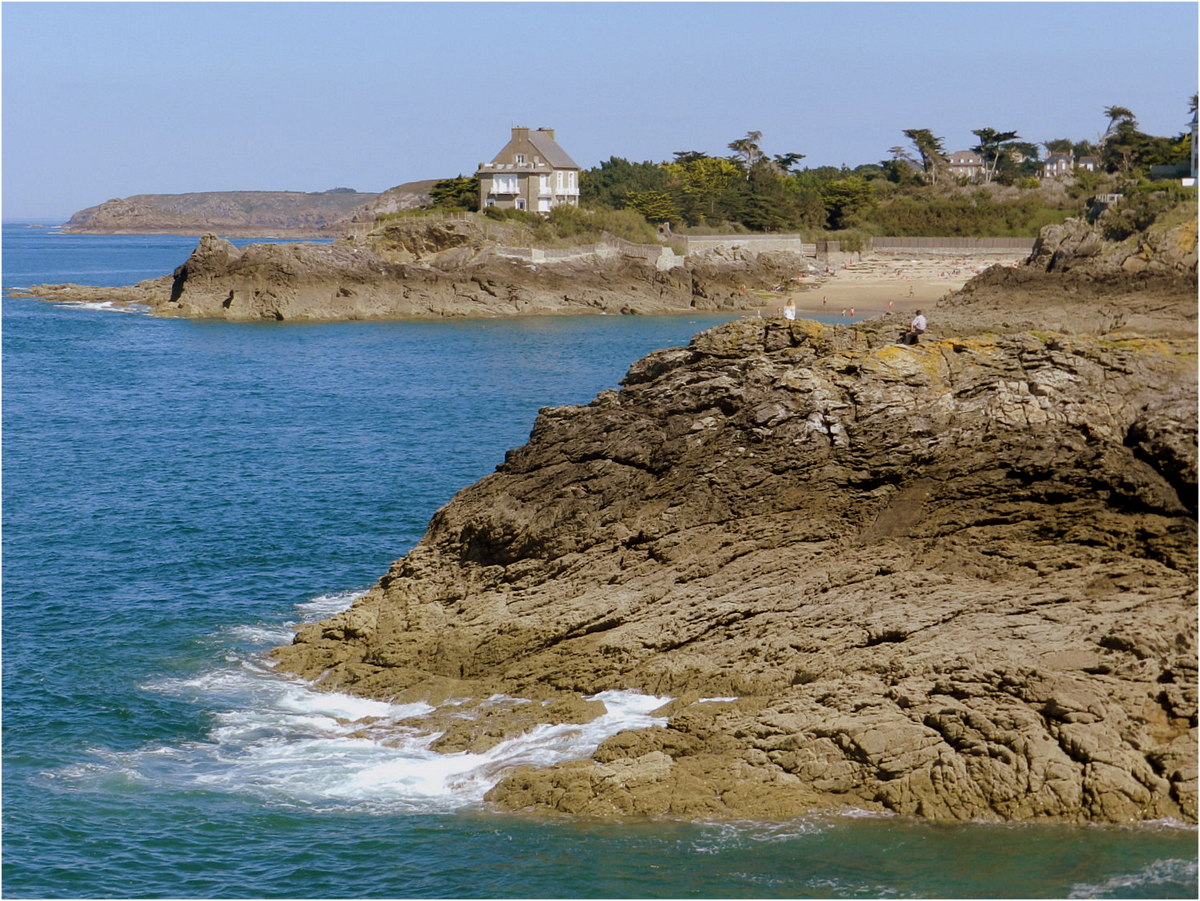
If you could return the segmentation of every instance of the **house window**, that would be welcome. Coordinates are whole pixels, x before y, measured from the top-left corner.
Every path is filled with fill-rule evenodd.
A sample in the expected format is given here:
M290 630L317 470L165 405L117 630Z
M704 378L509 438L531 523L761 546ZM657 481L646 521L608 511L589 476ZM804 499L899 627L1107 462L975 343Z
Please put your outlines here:
M525 162L525 154L516 154L516 163L522 166Z
M539 177L539 191L544 194L549 193L550 187L549 176L545 174L541 174Z
M523 198L516 199L516 209L521 210L526 210L526 202Z
M514 174L510 174L498 175L493 176L492 194L514 194L518 193L518 176Z

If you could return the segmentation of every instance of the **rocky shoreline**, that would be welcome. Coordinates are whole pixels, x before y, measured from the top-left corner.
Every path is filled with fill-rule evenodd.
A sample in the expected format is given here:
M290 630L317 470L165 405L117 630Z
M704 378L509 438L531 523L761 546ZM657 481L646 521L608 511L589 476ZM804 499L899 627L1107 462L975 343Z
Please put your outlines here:
M522 315L655 314L701 311L747 311L780 304L783 299L745 290L745 285L769 285L788 280L795 272L804 270L806 261L794 254L740 255L730 259L704 260L664 271L639 258L586 259L543 265L501 257L486 247L451 246L425 256L382 254L372 247L347 241L330 244L253 244L241 247L207 234L175 273L124 287L96 287L71 284L39 285L13 290L9 294L58 302L106 302L120 306L139 305L155 316L253 321L325 321L487 317Z
M347 611L298 631L294 643L275 652L276 665L325 689L443 705L404 725L439 736L440 750L481 749L530 728L528 703L484 704L499 696L541 703L540 721L584 722L597 714L587 696L613 688L670 696L663 726L615 735L586 760L508 772L488 794L489 803L508 810L698 818L788 817L815 810L877 810L934 818L1126 823L1162 819L1197 822L1197 775L1195 250L1189 262L1156 272L1047 270L1036 251L1025 268L987 273L935 307L930 336L914 348L895 344L899 316L846 327L760 318L732 322L634 363L621 385L586 405L543 409L526 445L436 513L422 541Z
M278 668L324 688L390 700L426 700L437 709L399 725L429 734L436 752L481 751L543 723L587 723L603 712L595 693L621 689L668 697L661 726L613 735L587 760L506 772L487 796L497 808L571 814L773 819L819 810L887 811L948 820L1197 821L1196 469L1196 230L1193 222L1114 245L1082 221L1045 231L1024 266L993 267L932 306L929 335L915 348L895 343L908 315L895 312L841 326L750 316L697 335L689 346L659 351L633 364L621 385L586 405L543 409L526 445L436 513L424 538L348 610L301 630L273 655ZM796 259L736 259L662 270L648 263L539 266L497 258L460 235L388 254L351 244L246 247L207 237L175 274L127 289L156 314L252 320L756 309L764 300L739 290L795 272ZM392 724L363 720L361 734L385 742ZM81 299L75 285L53 299Z

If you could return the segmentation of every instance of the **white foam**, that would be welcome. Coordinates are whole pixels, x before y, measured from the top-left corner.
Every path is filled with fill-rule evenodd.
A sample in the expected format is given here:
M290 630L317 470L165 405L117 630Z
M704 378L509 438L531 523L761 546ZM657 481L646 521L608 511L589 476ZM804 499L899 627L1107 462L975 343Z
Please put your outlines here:
M295 606L300 613L303 622L314 622L325 618L349 608L357 600L366 594L366 590L358 590L321 595Z
M146 313L150 309L148 305L134 304L117 304L111 301L69 301L60 303L56 305L69 308L124 313Z
M147 690L186 698L210 711L211 725L202 741L148 747L132 752L95 751L106 762L56 774L72 778L108 781L117 773L135 781L246 794L280 804L376 811L446 811L480 803L487 791L516 766L547 766L566 760L587 758L605 738L623 730L649 727L667 721L650 714L670 699L609 690L593 696L605 704L606 713L587 724L542 724L483 753L438 754L430 748L440 733L421 731L408 719L434 710L427 704L395 704L333 692L318 691L306 683L284 677L271 667L263 648L247 651L227 646L223 648L226 665L213 670L142 686ZM213 640L278 644L278 630L268 625L225 629ZM299 606L305 618L318 618L343 609L362 592L322 596ZM526 700L496 696L483 703L492 705ZM464 699L453 699L445 704L458 709Z
M1133 897L1150 897L1157 896L1155 892L1143 893L1149 886L1171 884L1183 886L1195 883L1198 872L1197 861L1177 858L1156 860L1135 872L1116 875L1099 884L1075 883L1067 897L1079 898L1111 897L1115 892L1133 889L1139 893Z

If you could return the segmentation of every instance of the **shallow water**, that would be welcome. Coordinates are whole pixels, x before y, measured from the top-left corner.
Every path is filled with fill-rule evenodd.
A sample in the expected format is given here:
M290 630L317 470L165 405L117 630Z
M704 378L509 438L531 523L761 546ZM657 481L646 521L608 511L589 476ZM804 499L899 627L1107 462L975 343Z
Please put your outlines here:
M1195 830L1162 825L1135 829L976 825L945 827L886 817L810 818L779 824L701 824L575 821L494 814L479 800L508 764L586 756L610 729L645 722L657 699L608 695L609 719L586 727L556 727L482 755L436 755L420 737L390 744L360 733L359 717L402 718L411 708L318 693L271 670L265 654L299 623L344 607L419 538L432 512L526 440L539 406L587 402L650 349L680 344L721 317L559 318L441 323L245 324L172 320L6 298L3 302L3 566L4 894L8 897L1194 897L1197 889ZM4 230L4 286L52 282L123 284L171 271L196 243L191 238L73 237L9 225Z

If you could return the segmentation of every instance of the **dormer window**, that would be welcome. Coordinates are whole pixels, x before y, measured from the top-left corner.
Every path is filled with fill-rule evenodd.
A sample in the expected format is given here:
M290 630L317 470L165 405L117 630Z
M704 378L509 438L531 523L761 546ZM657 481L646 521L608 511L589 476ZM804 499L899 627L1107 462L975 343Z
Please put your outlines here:
M516 163L522 166L525 162L525 154L516 154Z

